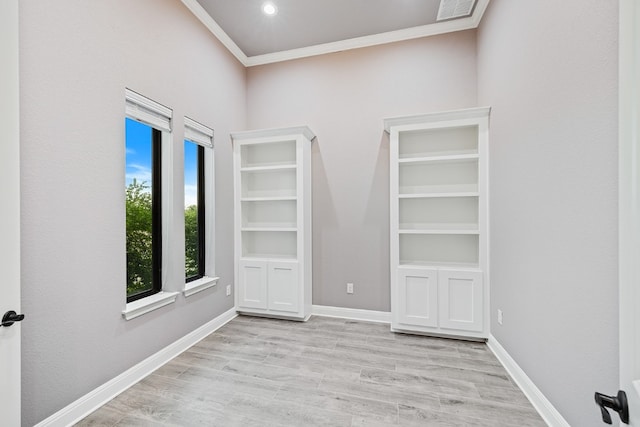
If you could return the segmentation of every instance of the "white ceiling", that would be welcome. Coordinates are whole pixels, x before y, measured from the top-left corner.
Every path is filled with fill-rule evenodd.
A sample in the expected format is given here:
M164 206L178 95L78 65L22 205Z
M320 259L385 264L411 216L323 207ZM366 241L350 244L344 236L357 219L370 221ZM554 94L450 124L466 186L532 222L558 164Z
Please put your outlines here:
M478 0L471 16L444 21L436 22L440 0L270 0L279 8L276 16L267 16L262 13L262 5L267 0L181 0L186 6L208 27L245 66L255 65L380 44L477 27L489 0Z

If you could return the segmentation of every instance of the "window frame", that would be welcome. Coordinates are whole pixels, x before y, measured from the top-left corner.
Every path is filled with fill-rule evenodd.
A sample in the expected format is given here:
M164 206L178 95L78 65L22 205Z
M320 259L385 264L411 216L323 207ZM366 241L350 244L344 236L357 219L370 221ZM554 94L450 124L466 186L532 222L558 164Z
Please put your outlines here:
M202 187L203 191L198 195L204 198L205 209L197 213L203 216L204 231L200 237L205 251L200 253L204 261L200 264L204 270L203 276L194 280L186 281L182 293L187 297L217 285L219 278L215 274L215 163L214 130L185 116L184 121L184 140L198 145L198 150L202 150L202 165L200 178L205 183Z
M125 280L125 290L126 304L122 314L127 321L166 305L175 302L178 292L169 292L165 289L168 266L168 258L167 236L172 233L167 228L171 222L171 212L168 205L171 199L171 188L172 174L171 170L172 156L172 110L169 108L125 87L125 119L123 123L128 119L139 122L148 126L152 129L152 230L153 237L152 246L153 255L152 268L152 289L127 296L127 289L128 284ZM125 262L125 272L128 267Z
M197 209L198 255L198 273L188 277L185 276L185 282L188 283L204 278L206 275L206 255L207 251L206 242L206 234L207 230L206 221L206 213L207 209L206 198L206 191L207 187L205 183L205 147L185 137L184 141L195 145L197 150ZM185 248L186 250L186 241Z
M131 120L137 121L147 126L151 129L151 173L152 225L151 229L152 237L152 281L150 289L130 295L127 294L127 303L135 301L155 294L161 292L162 288L162 243L163 239L162 202L162 132L148 124L130 117L125 117Z

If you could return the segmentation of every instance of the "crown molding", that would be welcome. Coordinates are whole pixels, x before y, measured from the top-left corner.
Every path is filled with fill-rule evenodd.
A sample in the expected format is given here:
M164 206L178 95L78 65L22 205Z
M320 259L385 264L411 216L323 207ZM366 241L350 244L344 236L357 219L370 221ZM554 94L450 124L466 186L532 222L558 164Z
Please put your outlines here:
M482 19L490 0L478 0L472 15L468 17L415 27L355 38L301 48L248 57L201 6L196 0L181 0L187 7L221 42L245 67L249 67L291 60L366 47L443 34L477 28Z
M477 2L475 8L471 17L472 18L474 22L474 27L472 28L476 28L479 26L482 19L490 1L491 0L477 0Z
M226 33L204 9L196 0L180 0L211 32L245 67L247 66L248 58L244 53Z

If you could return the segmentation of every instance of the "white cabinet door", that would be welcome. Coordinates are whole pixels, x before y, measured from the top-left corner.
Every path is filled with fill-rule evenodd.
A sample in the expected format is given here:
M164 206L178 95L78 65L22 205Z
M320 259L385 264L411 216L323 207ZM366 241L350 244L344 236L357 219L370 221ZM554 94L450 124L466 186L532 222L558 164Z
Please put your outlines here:
M479 332L483 331L483 287L482 272L476 271L465 271L440 269L438 273L438 283L440 322L440 327L455 330Z
M400 324L416 326L433 327L438 327L438 275L436 269L412 269L398 268L398 284L397 288L398 314L397 319Z
M270 261L268 264L268 306L269 310L292 312L299 312L299 293L298 262L278 262Z
M239 276L238 303L239 307L263 309L267 308L267 261L253 261L241 260L239 263Z

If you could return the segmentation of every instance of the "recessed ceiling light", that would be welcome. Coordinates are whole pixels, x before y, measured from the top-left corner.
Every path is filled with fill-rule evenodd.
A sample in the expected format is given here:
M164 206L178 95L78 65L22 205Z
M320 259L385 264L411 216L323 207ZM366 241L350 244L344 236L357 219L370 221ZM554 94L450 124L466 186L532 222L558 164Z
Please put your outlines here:
M263 13L269 16L271 16L276 15L278 10L274 3L270 2L265 2L262 6Z

